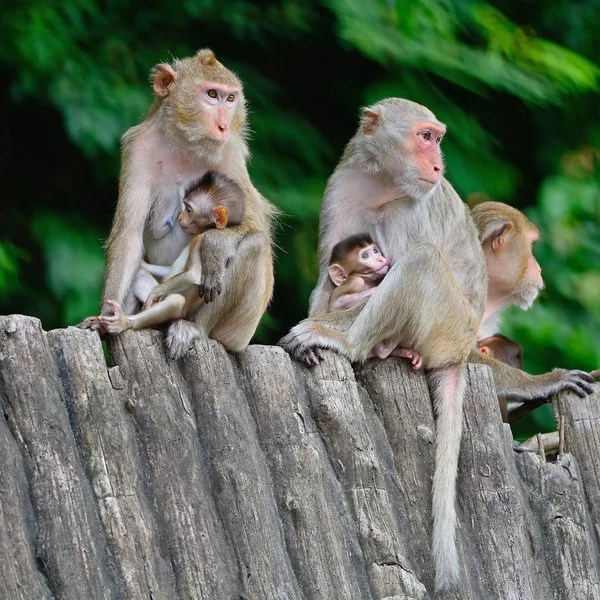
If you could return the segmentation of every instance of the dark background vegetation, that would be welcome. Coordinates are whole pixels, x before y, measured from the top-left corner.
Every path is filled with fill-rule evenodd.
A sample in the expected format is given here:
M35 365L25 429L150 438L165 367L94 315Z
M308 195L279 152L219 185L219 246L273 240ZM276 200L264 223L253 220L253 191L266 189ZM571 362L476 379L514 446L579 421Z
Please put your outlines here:
M449 127L444 144L448 178L470 205L486 199L504 201L524 210L543 232L535 250L548 286L530 312L512 311L505 319L503 332L523 343L526 369L536 374L557 366L591 369L600 367L600 124L599 103L600 0L543 0L476 2L465 0L314 0L267 2L201 0L167 1L25 0L4 3L0 25L0 105L5 124L1 132L3 201L0 208L0 312L36 315L47 329L67 326L97 312L104 258L102 244L108 233L117 196L120 134L141 119L152 99L147 73L156 62L191 55L200 47L212 47L221 61L241 76L250 105L252 180L284 213L277 231L277 280L274 300L255 340L272 344L306 313L308 296L317 276L316 251L319 207L324 186L344 146L356 129L359 108L387 96L406 97L430 107ZM527 428L548 428L554 426L547 412Z

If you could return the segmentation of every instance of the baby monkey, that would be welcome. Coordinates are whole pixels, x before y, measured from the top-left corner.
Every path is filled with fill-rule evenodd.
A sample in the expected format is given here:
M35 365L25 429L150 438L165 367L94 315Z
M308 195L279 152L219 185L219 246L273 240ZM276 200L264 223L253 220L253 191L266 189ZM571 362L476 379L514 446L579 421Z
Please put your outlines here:
M389 261L384 255L368 233L360 233L341 240L333 247L328 268L329 277L337 288L332 292L329 302L329 312L345 310L354 306L364 301L370 297L389 270ZM375 346L367 356L385 358L389 356L399 356L411 359L413 369L418 369L422 363L421 357L415 351L398 348L396 342L390 340Z
M106 301L113 307L113 315L97 317L104 331L114 334L129 329L139 329L146 328L172 320L186 317L196 312L203 301L198 292L202 273L200 255L203 233L210 229L222 229L228 226L239 225L244 215L245 204L243 191L237 183L222 174L211 171L189 185L183 196L184 207L177 220L184 232L195 237L170 267L154 265L143 262L134 287L136 296L145 303L141 312L134 315L126 315L119 304L113 300ZM148 294L148 273L165 279L160 285L154 286Z
M522 348L520 344L501 334L496 334L477 341L477 346L480 352L485 355L498 360L508 365L517 369L522 369ZM525 416L520 414L508 413L508 403L505 396L499 395L498 399L503 422L507 423L516 421L521 416ZM541 405L536 403L535 407Z

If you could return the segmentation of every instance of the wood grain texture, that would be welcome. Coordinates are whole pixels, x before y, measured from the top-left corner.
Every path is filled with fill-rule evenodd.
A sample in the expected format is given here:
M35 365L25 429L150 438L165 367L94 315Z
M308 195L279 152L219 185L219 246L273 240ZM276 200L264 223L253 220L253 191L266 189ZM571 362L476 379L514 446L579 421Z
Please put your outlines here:
M252 346L234 356L214 341L199 341L179 363L165 357L163 335L155 331L127 332L109 341L111 362L108 366L97 334L72 328L45 333L37 319L13 315L0 317L0 401L5 419L0 420L0 599L49 599L360 600L456 599L467 600L600 600L600 392L584 400L564 394L554 400L555 413L565 415L566 452L553 464L534 453L517 454L512 450L510 431L502 424L488 367L470 365L458 481L458 541L463 575L460 589L434 596L431 554L431 486L436 426L425 377L401 359L371 360L359 367L331 352L322 365L310 369L294 362L280 347Z

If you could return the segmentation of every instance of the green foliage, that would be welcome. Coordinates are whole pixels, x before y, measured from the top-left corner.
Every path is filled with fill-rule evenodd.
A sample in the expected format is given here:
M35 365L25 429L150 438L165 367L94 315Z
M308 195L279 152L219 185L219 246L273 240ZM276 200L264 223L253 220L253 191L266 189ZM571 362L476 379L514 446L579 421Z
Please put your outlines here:
M529 312L514 310L506 317L505 332L523 343L526 369L538 373L557 365L596 369L600 362L600 204L598 166L600 127L597 108L600 11L596 0L576 4L562 0L523 4L461 0L307 0L250 1L185 0L181 3L81 0L48 3L44 0L23 0L5 7L0 25L0 64L5 74L5 115L9 131L5 145L11 158L4 178L10 203L0 214L0 307L7 312L25 312L42 317L47 327L71 324L96 311L103 270L102 238L107 236L117 190L120 134L141 119L151 102L148 74L153 64L208 46L243 79L250 106L252 177L258 188L283 211L277 230L276 296L256 339L273 343L306 313L307 300L317 275L318 217L322 192L345 143L356 129L359 108L387 96L403 96L429 106L449 127L444 146L448 177L465 200L495 199L524 208L543 233L536 250L548 288ZM534 428L554 426L547 415Z

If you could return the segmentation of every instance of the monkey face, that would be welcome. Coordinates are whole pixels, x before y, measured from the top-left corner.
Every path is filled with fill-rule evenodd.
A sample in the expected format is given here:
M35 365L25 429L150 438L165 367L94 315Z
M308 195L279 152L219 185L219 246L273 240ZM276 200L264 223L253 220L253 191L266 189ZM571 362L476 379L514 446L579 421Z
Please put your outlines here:
M372 279L378 279L383 278L389 269L389 261L381 252L376 244L373 244L357 250L357 267L356 271Z
M225 142L229 139L231 127L231 122L235 114L238 103L240 99L240 88L219 83L205 82L199 89L199 96L198 100L202 116L205 135L217 142Z
M427 121L423 121L412 127L409 133L409 147L413 154L418 184L425 190L433 189L441 180L443 173L443 163L440 145L446 129L439 124Z

